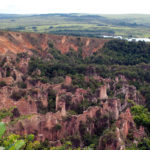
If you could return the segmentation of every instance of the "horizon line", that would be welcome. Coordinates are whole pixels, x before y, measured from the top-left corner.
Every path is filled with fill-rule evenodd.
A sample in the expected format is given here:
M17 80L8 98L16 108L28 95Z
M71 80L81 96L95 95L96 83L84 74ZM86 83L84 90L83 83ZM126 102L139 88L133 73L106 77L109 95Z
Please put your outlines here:
M0 11L0 15L40 15L55 14L82 14L97 15L150 15L150 13L78 13L74 12L68 13L29 13L31 14L25 13L1 13Z

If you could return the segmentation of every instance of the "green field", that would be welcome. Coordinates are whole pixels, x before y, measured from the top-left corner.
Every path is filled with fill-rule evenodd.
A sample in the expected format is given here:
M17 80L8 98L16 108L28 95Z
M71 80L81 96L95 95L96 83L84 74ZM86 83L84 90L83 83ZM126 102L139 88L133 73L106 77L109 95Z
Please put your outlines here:
M30 32L49 33L66 35L85 36L96 37L100 37L103 35L118 35L126 37L150 37L150 15L117 15L99 15L77 14L46 14L44 15L0 15L0 29L4 30L21 31Z

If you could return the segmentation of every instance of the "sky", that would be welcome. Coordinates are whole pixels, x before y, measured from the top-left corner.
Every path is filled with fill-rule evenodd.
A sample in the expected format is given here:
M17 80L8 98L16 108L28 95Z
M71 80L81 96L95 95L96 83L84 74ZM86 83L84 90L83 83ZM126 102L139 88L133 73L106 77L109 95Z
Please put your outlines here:
M56 13L81 13L100 14L150 14L150 0L1 0L0 5L0 13L19 14L37 14Z

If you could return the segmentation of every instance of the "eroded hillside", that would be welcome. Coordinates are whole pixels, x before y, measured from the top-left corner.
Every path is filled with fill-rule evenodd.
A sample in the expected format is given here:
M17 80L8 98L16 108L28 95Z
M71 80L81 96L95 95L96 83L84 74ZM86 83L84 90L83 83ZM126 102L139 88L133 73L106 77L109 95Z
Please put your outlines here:
M19 53L23 52L27 52L30 53L29 50L41 50L43 51L49 48L50 47L48 46L53 47L61 51L61 53L65 53L69 51L71 49L77 51L81 48L83 49L83 57L88 56L100 49L105 45L103 44L109 40L100 39L92 38L94 39L89 38L77 37L65 36L61 36L45 34L28 33L14 32L5 32L1 31L0 34L0 50L1 54L4 54L8 52L12 52L16 54Z
M5 62L1 71L1 83L5 83L5 85L1 85L0 98L1 96L1 109L16 106L16 108L12 111L13 115L10 119L12 123L10 125L8 131L21 135L30 134L34 134L37 140L44 141L48 139L51 145L61 145L61 139L71 140L73 147L82 147L92 145L92 138L99 145L94 145L94 149L98 149L101 150L109 148L113 150L125 148L124 139L132 132L134 138L139 140L146 135L143 128L137 129L130 111L130 107L134 104L145 104L145 100L143 96L139 94L134 86L130 86L127 80L124 76L118 76L114 79L104 78L93 72L93 68L89 68L82 82L86 86L81 88L80 87L80 78L73 76L73 80L69 75L65 77L64 81L59 81L62 83L56 84L48 83L40 79L41 72L39 69L32 73L33 77L27 76L26 72L22 72L22 68L27 69L22 62L26 62L25 58L21 58L17 68L12 63L13 61L7 57L6 62ZM21 119L23 115L25 119ZM108 130L106 134L104 130ZM10 67L10 70L7 68ZM107 141L108 136L109 140Z
M72 144L71 149L82 148L89 148L99 150L105 150L109 149L114 150L123 150L135 146L140 147L142 142L144 143L150 132L149 127L149 113L145 106L149 107L149 80L149 71L150 65L145 63L139 64L143 61L148 62L149 58L144 56L143 53L147 56L149 46L144 43L131 43L120 41L108 41L101 39L96 39L77 37L60 36L43 34L6 32L1 32L0 37L0 47L1 51L0 62L0 110L5 114L6 110L12 108L10 116L2 120L8 124L7 133L15 133L22 136L28 134L34 134L36 139L44 143L47 141L47 146L41 144L40 148L35 150L43 149L54 146L61 146L67 141L71 141ZM128 59L127 54L135 58L142 54L141 58L135 59ZM135 49L138 50L134 56Z

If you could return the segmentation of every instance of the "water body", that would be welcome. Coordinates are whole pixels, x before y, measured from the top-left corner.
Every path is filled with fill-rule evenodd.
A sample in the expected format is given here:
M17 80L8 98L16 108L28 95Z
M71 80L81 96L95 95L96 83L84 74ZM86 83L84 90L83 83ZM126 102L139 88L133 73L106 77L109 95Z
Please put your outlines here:
M131 41L140 42L138 41L150 42L150 38L124 38L121 36L110 36L104 35L101 37L106 38L110 38L117 39L121 39L129 41Z
M150 39L148 38L129 38L126 40L130 41L134 41L139 42L139 41L150 42Z

